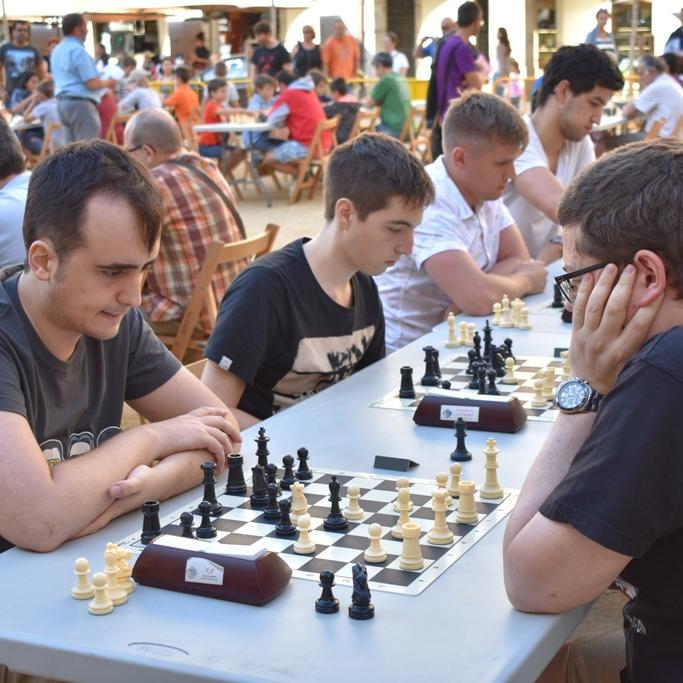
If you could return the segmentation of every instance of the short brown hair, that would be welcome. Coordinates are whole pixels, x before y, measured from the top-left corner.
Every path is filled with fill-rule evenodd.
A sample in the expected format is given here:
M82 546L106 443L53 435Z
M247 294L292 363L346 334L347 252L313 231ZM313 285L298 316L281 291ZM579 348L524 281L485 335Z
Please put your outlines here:
M187 84L190 82L192 76L191 72L189 68L184 66L178 66L175 71L175 75L182 83Z
M602 262L610 262L622 267L630 263L638 250L647 249L657 253L665 263L668 281L675 289L679 297L683 296L683 144L674 138L662 138L655 141L633 143L606 154L576 177L564 192L558 208L558 216L561 226L578 228L576 247L579 252L593 257Z
M365 220L369 214L384 209L391 198L397 196L410 206L421 207L434 202L434 187L421 162L406 149L398 140L383 134L365 133L336 148L329 159L325 177L324 200L326 221L334 219L336 202L341 198L347 198L353 203L360 219Z
M55 90L54 81L50 79L46 79L39 82L36 90L49 99L54 97Z
M448 154L457 146L473 138L477 138L505 144L515 145L523 150L528 142L528 129L519 112L510 104L498 96L478 91L472 91L454 101L447 111L443 124L444 151Z
M255 25L253 30L255 35L262 34L271 34L272 30L270 24L265 21L260 21Z

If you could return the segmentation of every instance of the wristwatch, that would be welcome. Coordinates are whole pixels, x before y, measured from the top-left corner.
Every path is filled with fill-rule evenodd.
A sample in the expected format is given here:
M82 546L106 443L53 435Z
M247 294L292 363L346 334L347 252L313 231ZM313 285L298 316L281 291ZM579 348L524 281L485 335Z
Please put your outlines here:
M580 378L572 377L560 383L554 401L554 406L564 413L571 414L586 412L597 411L599 402L602 397L588 382Z

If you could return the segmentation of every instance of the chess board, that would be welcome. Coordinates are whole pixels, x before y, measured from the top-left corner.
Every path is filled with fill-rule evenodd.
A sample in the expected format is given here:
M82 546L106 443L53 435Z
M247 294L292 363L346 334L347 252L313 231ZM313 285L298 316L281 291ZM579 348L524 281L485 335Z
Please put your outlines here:
M475 497L479 520L475 526L456 523L457 498L447 513L447 522L456 539L450 545L433 545L425 538L433 523L431 504L434 481L410 479L411 501L415 508L410 514L411 521L418 523L422 529L420 541L425 568L416 572L400 569L399 564L402 542L390 535L399 515L393 508L396 492L395 480L372 475L325 470L313 470L313 479L303 483L311 517L311 538L316 544L315 553L308 555L295 554L292 546L297 537L279 538L275 532L276 521L264 519L263 510L252 508L249 497L252 492L249 479L247 493L239 495L217 495L218 500L224 507L222 514L212 520L218 536L206 542L264 547L279 554L292 569L293 577L318 582L320 572L325 569L335 571L335 583L352 586L352 567L357 561L366 565L370 589L408 595L418 595L468 551L513 509L519 491L507 491L500 500L481 500L478 491ZM347 529L335 532L325 530L322 525L330 510L328 485L333 473L341 485L341 495L345 498L347 485L357 484L361 492L360 505L364 512L362 520L350 521ZM387 553L387 558L382 564L370 564L363 559L363 552L369 545L368 526L377 522L383 527L382 546ZM195 528L202 520L195 510L201 499L161 517L162 533L181 536L180 515L187 510L195 514ZM144 548L139 531L118 542L120 546L130 548L136 557ZM289 491L282 491L282 496L290 497ZM342 511L348 501L343 498Z
M560 358L527 356L529 357L515 357L515 374L520 382L515 385L502 384L502 378L497 379L497 387L501 396L514 395L520 400L530 420L553 422L559 413L550 400L545 407L538 408L531 405L534 394L534 381L542 378L543 371L548 367L556 368L555 389L559 385L563 363ZM440 363L441 379L450 381L451 389L444 389L440 387L425 387L419 384L422 369L418 368L413 377L416 395L414 399L400 399L398 386L378 400L372 403L370 407L400 410L408 410L414 412L421 400L425 395L436 391L443 395L457 395L465 397L486 398L467 386L473 377L465 373L470 361L466 355L458 355Z

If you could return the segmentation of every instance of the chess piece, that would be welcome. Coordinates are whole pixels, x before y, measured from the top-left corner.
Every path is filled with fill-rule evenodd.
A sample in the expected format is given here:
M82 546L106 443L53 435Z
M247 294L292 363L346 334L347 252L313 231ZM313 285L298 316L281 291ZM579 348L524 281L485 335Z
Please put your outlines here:
M524 306L523 300L519 299L515 299L512 303L512 319L513 327L518 327L521 320L521 311Z
M398 504L399 518L395 525L391 530L391 535L395 538L403 539L403 526L411 520L409 520L410 504L410 493L408 488L400 488L398 495Z
M439 377L437 373L434 353L437 350L431 346L427 346L422 349L425 353L425 371L423 376L419 382L424 386L438 386Z
M528 318L529 312L527 308L523 307L520 312L520 321L517 327L521 330L528 330L532 329L531 325Z
M204 489L203 500L210 502L210 512L211 516L216 517L220 516L224 510L223 506L217 501L215 490L216 479L215 474L217 464L213 461L208 461L201 464L201 468L203 472L203 483Z
M323 570L320 574L319 586L323 589L320 597L315 602L315 608L317 612L325 614L335 613L339 611L339 600L333 596L332 588L335 584L334 580L335 576L333 572L329 570Z
M93 598L95 594L95 589L88 579L89 569L89 564L86 558L81 557L75 560L73 571L77 578L74 586L71 591L71 596L75 599L80 600Z
M448 380L442 380L441 383L441 388L446 390L450 390L451 388L451 382Z
M483 358L486 361L488 361L490 357L490 348L492 344L492 330L487 319L485 325L483 329L483 339L484 343Z
M511 385L515 385L519 383L519 381L515 374L514 369L514 360L511 356L505 359L505 369L506 373L502 380L503 384Z
M478 394L483 395L487 394L487 386L486 382L487 376L487 368L483 363L478 369Z
M279 501L280 520L276 526L276 532L277 536L292 536L296 534L296 526L292 523L290 515L291 507L291 499L284 499Z
M141 543L145 545L161 534L161 530L159 516L159 510L160 506L158 501L148 501L143 504L143 526L141 536Z
M337 479L336 475L332 475L329 485L330 495L328 500L331 502L331 507L330 512L324 521L323 525L326 530L335 531L341 530L348 527L348 521L341 512L339 503L341 499L340 494L340 485Z
M499 325L502 328L509 328L513 327L512 317L511 312L510 306L510 302L506 294L502 300L501 321Z
M500 303L497 302L493 304L493 319L492 324L496 326L500 324L502 319L501 316L501 311L502 307Z
M479 386L479 382L478 377L480 368L486 365L482 362L473 361L471 368L472 378L468 384L468 388L472 390L478 390ZM475 351L469 350L473 353Z
M228 478L226 486L226 494L231 495L238 495L247 492L247 487L244 476L243 467L243 456L238 453L228 455Z
M457 462L453 462L450 466L450 477L447 489L450 496L457 498L459 497L459 483L462 469L461 465Z
M560 286L557 284L553 284L553 295L554 293L553 300L551 306L553 308L558 308L562 309L565 307L564 298Z
M486 447L484 451L486 458L485 468L486 472L485 482L480 491L480 497L487 499L497 499L502 497L504 493L498 482L496 470L500 467L497 462L499 451L496 446L496 440L492 438L488 438Z
M107 579L107 594L114 606L118 606L127 602L128 596L127 591L120 586L118 580L118 569L116 561L116 555L112 552L108 551L104 553L105 565L104 573Z
M454 312L449 312L447 318L447 324L448 334L447 339L444 345L447 348L455 348L460 345L456 329L456 318Z
M313 478L313 474L308 465L309 452L307 448L302 447L297 450L297 456L299 464L296 474L297 479L300 481L305 481Z
M437 489L433 494L432 499L432 508L434 512L434 525L427 535L427 541L432 544L445 545L453 542L454 536L447 525L445 513L447 509L446 498L450 498L445 490L441 489Z
M281 489L290 490L291 485L295 483L297 480L293 470L294 462L293 456L289 455L285 455L283 458L283 464L284 472L280 482Z
M311 540L310 536L311 518L309 514L305 513L299 516L297 528L299 535L293 546L293 551L297 554L311 554L315 552L315 543Z
M467 324L464 320L459 323L459 342L460 346L467 346Z
M546 407L548 402L543 394L544 383L544 379L538 379L533 382L534 390L534 396L531 402L531 407L542 408Z
M565 350L560 352L560 357L562 361L562 365L561 380L563 381L569 379L571 376L571 370L569 354L569 350Z
M453 502L451 497L448 493L448 474L445 472L438 472L435 477L436 487L437 485L437 490L442 490L445 494L445 504L449 507L453 507Z
M470 375L474 374L474 366L478 364L476 352L474 349L469 349L467 353L468 359L468 366L466 370L466 374Z
M406 522L402 528L402 534L403 542L399 565L401 569L410 570L421 570L424 566L424 561L422 557L419 541L421 530L419 524L412 522Z
M475 485L473 481L460 481L459 488L460 493L458 510L456 514L456 522L466 524L476 524L478 521L478 517L475 500L474 501Z
M482 342L481 338L478 332L475 332L473 336L473 349L475 353L477 360L482 360L482 355L481 350Z
M440 353L439 350L434 348L432 352L434 365L434 371L436 375L440 380L441 377L441 372L439 362Z
M404 366L400 368L401 378L401 383L399 391L399 398L410 399L415 399L416 395L412 378L413 370L411 366Z
M474 340L474 336L476 327L474 323L467 323L467 339L466 346L473 346Z
M276 484L277 488L277 496L281 496L280 486L277 480L277 473L278 469L276 463L269 463L265 469L266 478L268 484L272 483Z
M500 393L495 382L497 374L494 368L487 371L488 383L486 391L486 395L499 395Z
M410 483L408 478L404 477L397 478L395 483L396 487L397 496L393 503L393 507L396 512L400 511L399 504L398 493L401 488L406 488L409 490ZM413 502L409 500L409 505L408 510L412 511L414 508ZM410 496L410 490L408 494Z
M549 401L553 400L555 393L555 378L556 372L554 367L547 367L545 370L543 380L543 397Z
M111 613L113 610L113 602L108 596L106 587L107 581L107 577L105 573L101 572L96 572L93 577L94 599L88 604L88 611L94 615L102 615Z
M119 586L129 594L133 592L136 584L132 581L132 569L129 562L132 557L132 553L130 549L126 548L118 548L116 555L118 573L117 576Z
M278 487L276 483L271 482L267 484L267 491L268 501L267 505L263 511L263 517L268 520L279 520L281 515L277 499Z
M266 434L266 431L264 427L260 427L258 431L258 436L255 440L257 447L256 455L257 459L257 464L265 470L268 464L269 449L267 445L270 439Z
M511 357L514 361L516 359L512 350L513 343L511 338L505 338L502 347L505 352L504 354L505 358Z
M185 538L195 538L193 530L194 522L194 517L192 513L186 511L181 514L180 519L181 526L182 530L181 536Z
M293 523L298 523L300 516L307 513L308 505L304 493L304 486L301 482L296 482L291 485L291 490L292 498L291 496L292 506L290 516Z
M360 620L366 620L374 617L374 607L371 602L371 594L368 585L366 568L359 564L355 564L352 569L352 579L353 583L352 602L348 609L349 616L353 619Z
M347 489L347 495L349 502L343 513L345 518L349 520L359 520L363 518L364 512L360 506L359 502L360 496L360 488L356 485L350 485Z
M196 539L210 539L217 536L217 530L212 524L210 514L210 503L207 501L203 501L199 504L198 509L201 515L201 522L196 531Z
M370 544L364 553L364 559L370 563L381 563L385 561L387 557L387 554L381 546L382 526L376 523L372 523L368 528L368 533L370 540Z
M455 426L456 446L455 450L451 453L450 458L452 461L461 462L472 460L472 454L467 449L465 441L467 435L466 430L467 424L463 418L460 417L455 420Z
M251 506L257 509L265 508L268 504L268 495L264 469L261 465L252 466L252 488L253 490L250 499Z

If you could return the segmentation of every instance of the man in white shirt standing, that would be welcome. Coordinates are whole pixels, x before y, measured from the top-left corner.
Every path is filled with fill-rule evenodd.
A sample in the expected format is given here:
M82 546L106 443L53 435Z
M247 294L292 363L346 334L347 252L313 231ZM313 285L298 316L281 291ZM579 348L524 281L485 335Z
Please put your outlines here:
M388 32L383 36L382 41L383 51L391 55L392 59L392 69L394 73L406 77L409 69L409 61L406 55L397 49L398 41L398 35L394 32Z
M436 200L425 209L422 222L415 230L413 253L402 256L397 263L376 279L385 313L387 351L394 351L429 331L444 318L449 310L475 315L489 314L493 304L506 294L511 298L542 291L545 285L547 273L542 263L531 260L521 235L500 197L514 172L513 163L527 144L527 129L519 113L505 101L493 95L474 91L453 102L443 122L444 154L426 168L436 190Z
M521 231L531 256L549 263L561 257L562 250L557 217L557 209L564 187L584 168L595 160L594 147L589 135L594 125L600 122L602 111L614 92L623 88L623 77L609 56L594 45L563 46L556 52L546 67L541 88L538 94L537 107L532 116L525 119L529 130L529 143L525 151L515 162L515 178L506 192L504 200Z
M641 93L637 100L628 103L624 106L623 113L627 118L634 118L642 115L646 116L645 133L649 132L653 125L660 119L664 119L664 124L659 133L659 137L671 136L676 129L679 118L683 116L683 90L677 82L669 75L665 73L666 64L662 59L651 55L647 55L640 58L638 66L638 74L640 79Z

